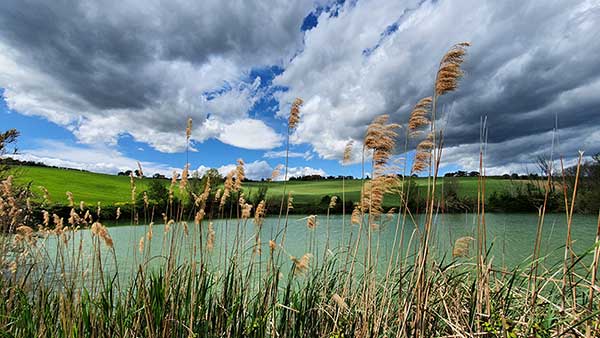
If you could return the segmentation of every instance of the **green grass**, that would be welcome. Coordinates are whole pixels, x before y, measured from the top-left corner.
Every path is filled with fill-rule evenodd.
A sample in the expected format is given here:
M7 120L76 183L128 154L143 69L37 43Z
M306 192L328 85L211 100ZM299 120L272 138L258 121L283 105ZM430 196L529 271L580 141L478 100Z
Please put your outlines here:
M17 169L18 173L15 177L16 182L20 184L27 184L31 182L33 191L41 196L41 191L37 186L43 186L49 191L52 203L63 204L68 203L65 192L69 191L73 193L76 201L84 200L87 204L100 202L104 205L111 205L129 201L131 194L129 177L94 173L74 170L40 167L30 167L24 166ZM321 180L319 181L289 181L286 186L286 191L291 192L296 203L309 204L319 203L324 196L342 196L342 180ZM468 196L473 199L477 199L477 191L478 179L474 177L462 177L457 179L457 192L460 197ZM260 186L268 185L268 198L277 198L281 196L284 186L282 182L247 182L243 184L250 194L257 191ZM359 200L361 185L361 180L356 179L344 181L346 199L353 201ZM487 196L493 192L508 188L513 181L496 178L486 178ZM136 180L137 192L143 192L151 178L145 178L140 180ZM421 194L425 194L427 183L427 178L417 178L416 182ZM442 191L443 179L438 181L438 192ZM397 201L386 201L386 204L397 205ZM167 185L168 180L164 180Z
M66 193L68 191L72 192L76 201L84 201L89 204L100 202L104 205L111 205L120 202L126 202L131 199L130 177L94 173L74 170L40 167L32 167L24 166L16 169L15 182L19 184L27 184L31 183L32 191L41 198L43 192L38 187L43 186L49 191L51 202L58 204L68 204ZM146 185L145 181L136 181L138 191L143 191Z
M289 181L286 186L286 191L291 192L295 202L306 203L316 203L320 202L323 196L331 196L336 195L340 197L345 189L345 195L347 200L358 201L360 194L362 181L358 179L353 180L346 180L343 184L341 180L301 181ZM456 179L458 185L457 192L460 197L469 197L473 199L477 199L478 178L474 177L461 177ZM269 188L268 195L272 197L281 195L283 191L283 182L248 182L243 185L252 191L257 189L261 186L266 184ZM486 178L486 188L489 193L508 188L512 181L498 178ZM427 186L427 178L417 178L416 182L421 194L425 194ZM437 191L440 192L444 183L444 178L437 182ZM398 205L397 201L386 201L386 204Z

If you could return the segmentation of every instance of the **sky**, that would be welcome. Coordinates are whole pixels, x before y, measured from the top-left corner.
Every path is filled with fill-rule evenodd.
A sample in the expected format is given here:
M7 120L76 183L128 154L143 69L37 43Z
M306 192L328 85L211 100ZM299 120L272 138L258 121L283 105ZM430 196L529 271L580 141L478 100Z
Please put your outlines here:
M481 119L487 118L488 134L485 163L487 174L534 172L536 157L562 156L571 164L582 149L588 156L600 152L600 38L600 1L483 1L479 0L393 1L265 1L177 0L36 1L5 0L0 3L0 130L16 128L22 133L18 143L20 158L56 165L109 173L136 168L139 160L147 173L167 174L189 162L193 170L216 168L225 174L239 157L244 159L249 179L269 178L273 169L284 161L287 138L287 119L291 103L297 97L304 99L298 127L290 134L289 175L361 175L360 150L367 125L377 116L389 113L391 121L405 126L412 107L420 98L431 95L439 60L455 42L471 42L464 65L465 74L457 91L440 98L438 118L445 135L442 171L478 170ZM395 158L409 168L413 152L400 141ZM346 143L354 140L353 165L340 165ZM193 119L191 142L186 146L185 130L188 117Z

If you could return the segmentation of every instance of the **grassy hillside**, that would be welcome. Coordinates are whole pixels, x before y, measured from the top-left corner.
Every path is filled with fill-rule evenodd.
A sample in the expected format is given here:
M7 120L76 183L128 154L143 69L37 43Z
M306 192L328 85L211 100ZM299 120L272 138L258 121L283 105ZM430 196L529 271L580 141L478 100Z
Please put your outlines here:
M28 167L23 166L13 170L13 174L17 183L22 184L31 184L33 192L41 195L41 191L37 186L43 186L49 191L51 202L58 204L68 203L66 192L68 191L72 192L76 201L84 200L87 203L95 203L100 202L104 205L110 205L116 202L125 202L131 199L130 181L129 177L94 173L74 170L40 167ZM138 191L143 191L146 184L144 180L136 181Z
M62 169L39 167L20 167L14 170L15 182L22 184L32 183L32 191L42 194L38 186L44 186L50 193L52 202L59 204L67 203L66 191L72 192L77 202L82 200L88 203L95 203L99 201L104 205L109 205L119 202L127 202L130 198L130 181L128 177ZM291 192L296 202L306 204L319 203L324 196L336 195L341 197L344 183L346 199L355 201L359 199L361 184L361 180L346 180L343 184L342 180L323 180L319 181L291 181L287 183L287 191ZM244 185L249 195L256 192L260 186L268 185L268 197L273 198L280 197L283 190L283 182L246 182ZM458 196L477 197L477 178L467 177L456 178ZM489 193L507 188L511 181L495 178L488 178L486 188ZM143 192L151 179L146 178L136 181L138 192ZM420 178L415 181L423 194L427 184L427 178ZM438 192L441 191L444 180L440 179L438 183ZM167 180L163 181L168 184Z

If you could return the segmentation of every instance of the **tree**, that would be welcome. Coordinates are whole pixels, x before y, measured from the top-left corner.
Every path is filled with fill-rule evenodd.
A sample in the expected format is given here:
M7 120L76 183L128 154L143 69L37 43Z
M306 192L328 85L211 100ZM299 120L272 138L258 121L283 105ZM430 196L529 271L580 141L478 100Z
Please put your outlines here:
M132 172L131 170L129 170L122 172L118 172L118 174L116 175L121 176L130 176Z
M203 180L205 180L205 178L210 177L211 183L211 188L213 183L219 183L219 184L223 182L223 177L218 171L216 168L211 168L206 171L202 177Z
M149 183L147 194L149 199L154 202L158 204L162 205L167 202L168 196L168 190L162 180L154 179L150 181L150 185Z
M14 128L0 134L0 157L2 157L9 152L8 148L10 144L16 143L17 139L20 133ZM0 167L0 178L4 177L6 172L8 171L8 166L3 164ZM10 152L12 153L17 153L16 147Z
M29 207L29 200L32 195L30 189L31 182L25 186L16 185L12 181L11 177L7 175L10 168L8 165L0 164L0 179L3 183L3 188L0 192L0 210L12 210L9 212L4 212L0 213L0 233L14 233L16 228L21 225L26 225L33 226L32 223L31 211ZM9 145L16 143L17 139L20 134L16 129L11 129L0 134L0 158L8 153L17 153L16 147L11 151L9 151ZM0 266L0 269L5 267Z
M455 177L465 177L467 176L467 172L465 171L460 170L456 172Z
M155 173L152 177L154 179L164 179L166 178L165 175L163 175L159 173Z

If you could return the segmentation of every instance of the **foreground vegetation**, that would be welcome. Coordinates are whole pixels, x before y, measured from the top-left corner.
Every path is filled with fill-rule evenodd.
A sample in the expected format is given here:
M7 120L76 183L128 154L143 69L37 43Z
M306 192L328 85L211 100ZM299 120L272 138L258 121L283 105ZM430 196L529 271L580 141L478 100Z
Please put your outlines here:
M289 213L295 208L292 184L282 185L280 202L270 207L264 199L252 204L244 193L244 163L240 160L235 170L228 174L222 187L211 184L208 177L199 194L194 193L192 203L177 198L192 189L187 164L179 178L175 175L165 192L165 208L152 206L147 198L138 199L139 181L130 176L129 202L136 207L114 217L129 218L132 224L143 223L144 235L132 244L136 246L132 276L118 271L118 260L109 229L99 222L104 209L78 202L78 196L68 193L69 218L44 212L39 224L33 214L29 190L14 185L11 176L3 181L0 205L1 291L5 302L0 305L0 335L11 337L318 337L433 337L501 337L600 336L597 271L600 258L600 217L595 246L583 252L573 252L570 234L582 160L580 156L572 187L549 176L541 187L546 192L539 206L536 241L531 250L531 259L510 271L496 267L489 251L486 227L486 177L478 177L476 203L477 229L475 237L460 237L453 245L453 257L440 257L432 247L437 217L442 212L437 175L441 159L443 134L435 125L437 99L456 88L467 43L455 45L442 59L434 86L434 97L421 99L411 114L407 136L419 141L411 173L430 173L419 218L409 202L414 187L401 178L390 176L390 157L395 146L398 126L388 122L387 115L376 118L366 132L364 143L373 167L372 180L361 181L360 198L352 208L349 230L339 243L317 243L313 234L305 243L306 253L298 257L288 255L285 244L298 238L286 238ZM546 262L541 252L545 251L541 235L549 196L558 186L563 194L567 232L563 262ZM382 226L396 227L391 257L380 255L378 231ZM231 247L218 245L215 226L234 227L236 236ZM320 222L315 216L306 217L306 226L313 232L330 232L328 213ZM278 215L278 228L272 235L261 231L265 214ZM302 101L298 98L292 105L289 121L290 131L297 125ZM396 196L395 210L386 210L383 196ZM328 201L327 212L346 200L333 196ZM153 241L157 230L165 233L163 242ZM161 255L150 255L150 247L161 247ZM414 229L409 239L404 236L404 228ZM186 133L189 140L191 119ZM429 130L425 137L418 131Z

